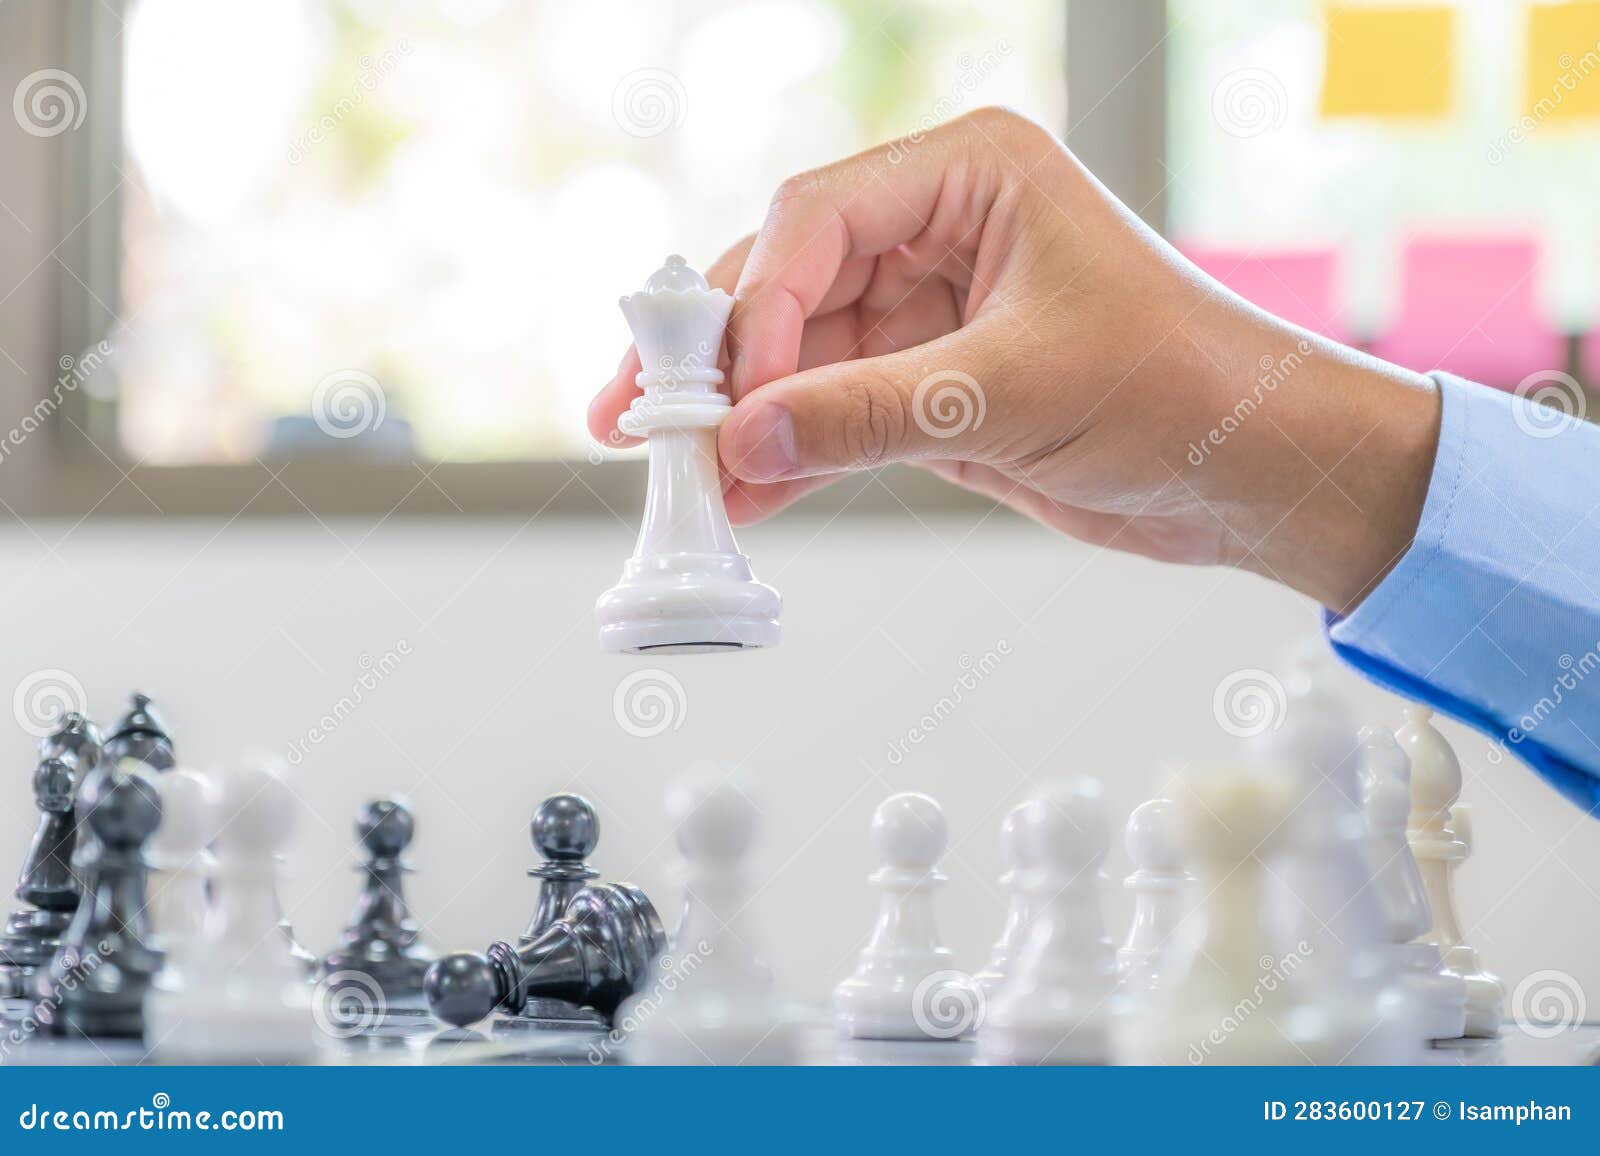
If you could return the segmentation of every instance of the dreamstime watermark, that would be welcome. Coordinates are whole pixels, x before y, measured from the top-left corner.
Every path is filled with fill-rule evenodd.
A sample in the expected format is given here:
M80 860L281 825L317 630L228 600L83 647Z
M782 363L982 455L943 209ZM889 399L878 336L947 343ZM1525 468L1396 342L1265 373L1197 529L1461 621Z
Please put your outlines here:
M387 1012L387 1001L381 986L369 973L353 970L342 970L331 973L316 983L312 998L313 1018L318 1028L329 1037L341 1040L355 1037L376 1027L382 1023Z
M1519 1029L1533 1038L1548 1039L1574 1029L1585 1021L1587 1009L1585 993L1575 977L1561 970L1543 969L1526 975L1514 989L1510 1003L1511 1015Z
M165 1092L155 1092L149 1105L120 1112L107 1109L57 1109L33 1102L18 1115L18 1126L25 1131L91 1132L285 1131L284 1112L274 1109L226 1109L216 1113L209 1110L194 1111L171 1108L171 1096Z
M1251 990L1236 1003L1200 1041L1191 1044L1186 1057L1191 1065L1200 1065L1208 1059L1214 1049L1220 1047L1254 1015L1260 1010L1270 996L1296 972L1313 953L1313 947L1302 939L1290 951L1279 957L1264 955L1257 961L1260 972Z
M13 712L18 725L30 736L42 739L53 733L65 715L70 713L87 714L87 696L81 681L69 672L59 669L49 668L31 672L20 681L13 693Z
M1246 668L1229 673L1218 683L1213 696L1213 714L1218 725L1228 734L1236 738L1252 738L1280 728L1287 710L1286 692L1280 680L1268 671L1252 668Z
M975 57L968 52L957 56L957 74L949 89L938 98L928 112L920 117L913 131L888 145L888 161L897 166L923 141L929 132L964 109L976 91L1012 52L1011 44L1000 38L992 48Z
M1195 467L1203 465L1214 449L1218 448L1260 408L1266 398L1272 394L1298 370L1312 351L1310 343L1302 338L1290 353L1275 358L1270 354L1263 354L1258 363L1260 372L1249 394L1241 398L1230 413L1197 442L1192 440L1188 446L1187 460Z
M912 1017L917 1028L932 1039L954 1039L978 1031L986 1015L986 998L982 988L969 973L956 970L943 970L929 974L918 983L912 994Z
M641 138L654 137L682 125L686 114L688 101L686 88L675 74L661 68L640 68L626 74L617 82L612 95L612 112L615 122L628 134Z
M45 68L30 73L21 80L14 91L13 112L17 124L25 133L42 138L53 137L80 127L87 117L87 99L83 84L71 73L61 69Z
M1586 418L1586 396L1580 383L1570 375L1558 370L1544 370L1528 375L1513 390L1514 395L1527 404L1513 405L1513 418L1517 428L1529 436L1541 439L1555 437L1581 424Z
M603 1064L622 1046L630 1035L639 1029L659 1012L666 997L693 974L714 953L711 945L703 939L696 943L693 949L676 956L665 954L657 958L651 966L655 978L647 991L637 993L624 1004L610 1030L599 1040L590 1044L587 1055L589 1063L596 1066Z
M1548 720L1586 680L1591 674L1600 669L1600 640L1576 658L1571 653L1564 653L1556 660L1560 672L1553 679L1549 692L1543 695L1519 717L1516 724L1507 731L1506 740L1513 745L1521 743Z
M348 92L335 101L330 110L318 118L309 129L291 141L286 156L291 165L298 165L312 148L328 139L344 120L355 113L367 99L399 66L400 62L412 52L410 42L401 39L377 56L363 55L359 61L359 71Z
M998 668L1002 659L1013 654L1008 640L1000 638L994 646L976 659L964 653L957 662L962 671L952 684L949 693L940 697L926 714L901 737L891 741L887 748L886 759L890 765L899 765L909 753L911 748L918 746L961 706L967 695Z
M387 413L387 396L375 377L360 370L346 369L337 371L322 378L314 388L311 405L313 419L324 434L337 439L347 439L380 427Z
M359 660L361 672L353 682L349 693L341 697L303 736L291 742L286 758L290 765L298 766L310 752L324 741L358 709L368 694L373 691L398 668L403 658L411 655L412 649L407 639L400 639L394 647L375 659L364 653Z
M925 435L938 439L948 439L981 427L986 415L986 397L979 383L970 374L954 369L937 371L923 378L915 388L912 398L912 416L917 426Z
M682 727L687 715L687 697L683 686L677 678L664 670L649 668L629 673L618 683L613 696L613 714L618 724L625 733L638 738L651 738Z
M653 372L642 372L635 377L638 386L670 395L691 382L706 382L708 377L715 377L715 350L704 341L680 359L663 354ZM664 422L670 402L664 403L647 390L633 400L627 412L636 426L650 427ZM626 448L622 443L629 435L623 433L620 428L613 428L602 442L591 442L587 457L590 465L600 465L605 459L605 451ZM721 382L713 380L709 382L714 388Z
M1564 102L1566 95L1576 90L1579 84L1600 69L1600 41L1575 61L1570 53L1562 53L1555 62L1561 71L1551 86L1549 94L1539 98L1528 113L1524 114L1487 147L1486 156L1491 165L1499 165L1506 157L1511 149L1530 139L1544 122L1556 113Z
M71 959L57 974L52 974L48 990L21 1018L7 1021L5 1034L0 1036L0 1065L12 1055L13 1049L21 1047L43 1030L50 1030L65 996L77 990L99 967L112 950L111 944L102 939L91 951Z
M1243 139L1252 138L1282 127L1287 115L1288 96L1284 84L1278 76L1267 70L1247 67L1234 70L1224 75L1215 87L1212 96L1212 113L1217 124L1228 134Z
M59 372L48 394L38 400L29 412L0 439L0 464L60 410L68 395L75 393L102 367L113 352L113 346L106 340L102 340L76 357L69 354L61 356L58 363Z

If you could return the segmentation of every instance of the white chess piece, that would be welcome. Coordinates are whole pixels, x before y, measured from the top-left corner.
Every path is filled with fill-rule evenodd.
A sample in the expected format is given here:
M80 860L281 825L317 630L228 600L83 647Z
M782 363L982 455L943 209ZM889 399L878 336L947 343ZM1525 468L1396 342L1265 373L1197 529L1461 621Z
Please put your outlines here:
M991 998L1011 968L1024 942L1031 917L1031 897L1029 873L1036 865L1031 858L1031 849L1023 834L1023 822L1027 806L1025 802L1010 810L1002 822L1000 844L1005 870L999 881L1008 894L1008 905L1002 928L984 968L973 976L986 998Z
M1176 805L1168 798L1154 798L1142 804L1130 814L1125 833L1126 850L1135 869L1125 880L1124 886L1134 894L1134 912L1125 942L1116 955L1121 986L1129 995L1152 991L1160 982L1160 958L1176 934L1187 911L1193 878L1185 867L1177 829Z
M1397 980L1381 948L1387 938L1372 881L1365 817L1360 808L1358 732L1344 699L1308 669L1289 674L1282 718L1250 744L1251 753L1264 773L1284 775L1296 797L1288 819L1289 835L1282 843L1282 865L1273 875L1269 906L1280 918L1277 949L1286 957L1300 958L1305 1001L1293 1015L1294 1040L1313 1063L1381 1064L1414 1061L1422 1039L1405 989Z
M849 1038L901 1040L956 1039L976 1025L982 997L970 977L952 968L953 956L940 937L934 913L934 893L946 878L936 867L949 839L944 814L933 798L917 793L901 793L886 799L876 810L871 827L872 845L882 864L869 880L880 893L879 910L871 938L861 953L854 973L834 988L835 1022L840 1035Z
M192 947L182 989L146 1006L147 1044L164 1057L198 1062L237 1061L285 1062L304 1059L313 1053L313 1022L304 972L278 928L277 882L280 858L293 833L295 801L274 761L259 757L220 777L217 786L219 825L215 843L214 900L203 938Z
M149 843L147 855L152 871L149 887L149 909L155 944L165 953L164 967L177 969L203 934L210 908L208 880L213 868L213 858L208 848L216 829L216 802L212 785L203 775L179 767L153 777L162 805L162 822Z
M1137 1064L1297 1065L1312 1062L1298 1044L1292 1019L1298 1000L1300 959L1293 955L1279 956L1266 902L1272 890L1267 865L1287 835L1285 820L1295 805L1290 779L1266 770L1227 769L1187 771L1173 788L1181 856L1194 875L1197 903L1164 959L1161 982L1148 998L1113 1025L1118 1062Z
M649 467L645 512L634 554L625 565L621 581L597 600L596 615L601 647L609 651L684 653L777 645L781 599L776 591L756 581L747 557L739 552L725 509L718 468L716 432L732 403L719 389L724 377L716 365L732 300L726 292L713 288L679 256L671 256L641 291L620 300L643 366L635 381L643 391L617 423L622 433L649 439Z
M1410 993L1420 1035L1428 1040L1460 1038L1465 1028L1466 985L1461 977L1445 968L1440 948L1422 938L1433 924L1427 893L1406 833L1410 806L1410 764L1394 737L1379 727L1365 727L1361 733L1361 774L1364 808L1369 826L1369 854L1374 866L1374 883L1388 940L1381 949Z
M1447 739L1432 725L1432 709L1412 705L1394 738L1409 757L1411 769L1411 811L1408 823L1408 839L1426 888L1433 926L1420 939L1442 951L1445 966L1465 980L1467 1000L1464 1034L1471 1037L1497 1037L1503 1015L1504 989L1498 978L1484 969L1475 949L1463 939L1454 891L1455 871L1468 856L1471 849L1461 830L1462 809L1457 805L1463 782L1459 760Z
M616 1020L628 1034L626 1055L630 1062L649 1064L771 1064L788 1062L795 1057L793 1028L772 994L771 974L759 958L755 932L745 911L750 901L749 860L758 825L758 811L745 789L720 768L702 765L673 783L667 794L667 810L684 863L685 905L671 948L655 962L653 976L620 1010Z
M1105 928L1102 909L1103 863L1109 844L1108 822L1100 783L1084 777L1046 791L1028 805L1023 830L1037 864L1031 879L1033 914L1024 947L1011 973L989 1004L978 1034L979 1056L989 1063L1054 1064L1107 1063L1111 1057L1110 1024L1117 1009L1115 956Z

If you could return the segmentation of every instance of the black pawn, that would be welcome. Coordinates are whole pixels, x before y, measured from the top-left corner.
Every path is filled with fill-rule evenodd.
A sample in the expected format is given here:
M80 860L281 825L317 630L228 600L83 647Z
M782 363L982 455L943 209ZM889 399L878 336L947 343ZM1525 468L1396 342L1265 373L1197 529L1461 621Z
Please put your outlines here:
M408 804L396 799L380 799L368 803L358 812L355 827L367 860L360 869L365 873L361 894L338 948L321 959L321 978L334 981L333 998L338 999L338 988L344 981L360 985L360 975L368 976L381 990L388 1007L396 1010L421 1009L423 977L437 955L419 940L419 926L409 911L404 895L404 875L412 869L403 857L414 836L414 816Z
M598 844L599 826L597 814L587 799L577 794L557 794L544 800L535 811L530 823L530 840L543 862L527 870L528 875L541 881L536 908L520 941L525 944L535 939L562 917L573 897L599 873L586 862Z
M128 709L115 725L105 743L105 756L114 763L133 758L156 773L172 769L176 764L173 742L164 722L154 708L148 695L135 691L130 696Z
M77 842L74 809L75 774L68 758L49 756L39 762L33 778L33 791L39 819L15 893L21 904L8 918L0 942L0 994L7 998L25 997L32 988L32 976L51 961L79 903L79 887L70 862Z
M598 883L581 889L568 906L566 914L534 940L514 947L504 942L492 944L484 954L457 953L443 957L429 969L424 985L428 1008L437 1019L461 1027L480 1021L497 1009L515 1015L527 1015L530 1008L544 1001L558 1001L590 1008L608 1018L648 975L651 962L666 946L667 938L655 909L641 890L627 883Z
M158 792L150 780L106 762L87 774L79 785L75 802L78 818L93 838L81 844L73 864L82 885L82 898L48 970L40 974L35 1017L57 1034L130 1038L143 1035L143 1000L162 958L148 943L146 843L160 824L161 806Z

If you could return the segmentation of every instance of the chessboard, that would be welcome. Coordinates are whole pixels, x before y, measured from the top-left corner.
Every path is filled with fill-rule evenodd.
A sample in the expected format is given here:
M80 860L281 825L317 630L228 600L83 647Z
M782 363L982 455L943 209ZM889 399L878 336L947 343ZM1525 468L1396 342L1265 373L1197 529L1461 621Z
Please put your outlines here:
M649 895L592 867L601 817L588 799L564 792L537 804L529 827L539 893L531 915L483 950L442 954L425 942L404 890L417 817L404 799L371 799L355 817L363 883L338 944L320 955L299 945L277 898L297 807L279 766L258 758L213 779L179 767L171 735L147 695L136 695L108 737L82 715L68 715L43 742L33 783L38 823L0 945L5 1020L0 1060L41 1065L656 1065L1595 1065L1600 1031L1559 999L1518 1000L1550 1020L1505 1018L1506 993L1458 923L1453 871L1472 851L1470 812L1460 805L1461 766L1426 709L1411 707L1398 730L1354 727L1338 697L1314 679L1299 679L1284 722L1240 765L1187 771L1122 825L1134 871L1125 882L1137 902L1130 926L1114 938L1101 910L1112 821L1098 783L1083 776L1048 785L1005 817L999 832L1008 865L993 947L980 969L962 971L940 935L936 898L949 834L938 802L914 791L884 798L870 825L878 914L827 1007L796 1002L780 992L748 913L761 810L739 769L705 764L675 780L665 801L685 879L679 921L669 933Z

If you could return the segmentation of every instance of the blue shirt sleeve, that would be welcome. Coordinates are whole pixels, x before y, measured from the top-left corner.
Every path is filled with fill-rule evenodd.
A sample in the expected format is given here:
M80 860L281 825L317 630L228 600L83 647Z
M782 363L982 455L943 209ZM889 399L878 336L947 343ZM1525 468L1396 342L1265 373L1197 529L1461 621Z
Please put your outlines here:
M1349 615L1327 617L1328 638L1339 655L1373 681L1473 726L1500 742L1582 809L1600 815L1600 427L1517 396L1437 373L1442 399L1440 442L1421 521L1413 544L1388 576Z

